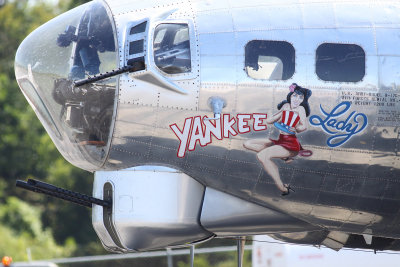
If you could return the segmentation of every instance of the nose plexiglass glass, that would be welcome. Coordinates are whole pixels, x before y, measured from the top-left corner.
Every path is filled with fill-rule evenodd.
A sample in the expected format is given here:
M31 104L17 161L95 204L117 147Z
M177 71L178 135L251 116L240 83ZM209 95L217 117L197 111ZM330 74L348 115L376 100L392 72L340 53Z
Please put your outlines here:
M76 8L48 22L31 33L20 46L16 54L15 67L17 81L25 96L59 150L67 160L79 167L89 170L94 170L101 166L106 159L117 90L117 78L111 78L91 83L78 87L73 85L74 81L116 69L118 60L116 39L113 21L106 6L100 1L95 1Z

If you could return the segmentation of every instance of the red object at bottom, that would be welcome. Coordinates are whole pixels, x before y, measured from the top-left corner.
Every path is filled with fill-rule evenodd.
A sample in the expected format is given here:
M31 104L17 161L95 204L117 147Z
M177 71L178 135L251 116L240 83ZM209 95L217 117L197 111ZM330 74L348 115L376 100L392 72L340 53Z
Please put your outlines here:
M12 261L12 258L7 256L5 256L2 258L2 262L3 266L7 267L11 265Z
M288 135L280 134L278 140L271 140L275 145L279 145L285 148L290 151L298 152L301 150L301 146L296 136L294 135Z

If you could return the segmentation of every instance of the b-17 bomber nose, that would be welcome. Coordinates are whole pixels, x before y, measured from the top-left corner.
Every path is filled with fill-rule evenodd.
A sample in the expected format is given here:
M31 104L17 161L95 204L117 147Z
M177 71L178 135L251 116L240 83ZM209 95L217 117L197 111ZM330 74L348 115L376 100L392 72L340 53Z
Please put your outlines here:
M57 17L43 25L31 33L22 43L18 49L15 61L15 73L20 88L59 150L66 159L76 166L88 170L95 170L102 166L107 157L117 92L117 77L109 78L87 83L81 86L76 86L74 82L101 73L105 73L117 68L118 57L116 48L117 46L115 26L107 6L101 1L94 1L76 8Z

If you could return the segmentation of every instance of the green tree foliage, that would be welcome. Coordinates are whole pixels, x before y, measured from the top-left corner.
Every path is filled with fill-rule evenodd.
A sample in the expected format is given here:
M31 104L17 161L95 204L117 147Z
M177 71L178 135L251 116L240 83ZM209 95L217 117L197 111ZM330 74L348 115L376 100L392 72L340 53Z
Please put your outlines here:
M37 237L40 236L42 229L41 221L39 220L40 216L40 210L37 208L33 208L26 203L22 201L15 197L8 197L6 203L0 207L0 220L2 224L11 227L16 233L21 234L26 233L33 237Z
M199 267L209 267L210 265L210 264L206 256L207 255L196 255L194 259L194 266ZM179 261L177 264L178 267L190 267L191 265L191 264L187 262Z
M74 7L76 7L82 4L89 2L88 0L74 0L70 1L68 5L68 9L70 9Z
M0 7L0 226L0 235L3 239L0 243L0 256L7 254L12 256L16 260L26 260L26 248L30 247L34 259L46 258L57 256L78 255L100 253L105 253L92 228L89 209L66 203L16 188L15 183L17 179L35 178L80 192L91 194L93 175L87 172L77 169L64 160L57 150L19 89L15 79L14 70L14 59L17 48L24 38L33 30L66 9L78 4L84 1L61 1L56 7L48 1L9 0L6 5Z
M105 253L91 225L90 210L20 189L15 188L16 179L34 178L63 187L91 195L93 174L77 169L64 160L57 150L22 94L15 80L14 71L14 59L17 48L24 38L32 31L59 13L89 1L83 0L59 1L58 5L54 6L48 1L9 0L6 5L0 8L0 234L1 238L0 247L0 257L4 255L12 256L15 261L27 260L26 248L30 248L33 260L58 257L100 254ZM234 266L235 258L234 253L217 253L206 255L197 255L195 260L196 266ZM181 267L188 266L187 262L182 261L177 265ZM226 245L223 240L217 240L219 245ZM158 261L165 262L165 258Z
M75 244L72 240L68 240L63 246L57 245L53 237L52 232L48 229L44 230L40 218L40 210L31 206L15 197L9 197L6 204L0 205L0 235L2 238L2 242L0 242L0 252L4 255L12 255L13 259L17 261L24 261L28 260L27 251L28 247L30 249L34 259L61 257L65 257L70 256L75 249Z
M9 3L0 8L0 179L8 181L7 189L2 195L3 198L16 193L14 185L15 179L30 176L39 177L45 175L47 166L43 163L43 156L50 157L58 154L53 148L40 156L38 152L39 146L43 146L43 141L42 137L45 133L34 113L27 103L20 91L15 79L13 66L15 53L18 46L28 33L51 18L53 13L50 7L40 2L36 5L32 7L28 7L28 1L21 0Z
M234 252L228 252L226 253L215 253L196 255L194 261L194 266L199 267L207 267L211 266L218 267L226 267L237 266L237 254ZM243 267L251 267L251 252L245 251L243 258ZM189 262L178 261L177 266L180 267L189 267L191 266Z

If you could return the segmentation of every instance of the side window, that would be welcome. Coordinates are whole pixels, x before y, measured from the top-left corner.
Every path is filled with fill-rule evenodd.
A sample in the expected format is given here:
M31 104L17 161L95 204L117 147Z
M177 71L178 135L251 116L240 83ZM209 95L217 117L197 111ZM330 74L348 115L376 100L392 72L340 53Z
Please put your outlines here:
M348 82L357 82L362 80L365 74L365 52L360 46L353 44L346 44L324 43L317 48L316 55L316 73L319 78L325 81Z
M245 70L249 77L254 79L275 80L285 80L289 79L293 76L295 69L295 49L290 43L282 41L275 41L253 40L248 43L245 48Z
M191 71L191 55L190 50L189 29L187 24L159 24L155 30L153 43L154 55L154 61L158 68L165 73L170 74L186 73Z
M143 22L135 26L130 29L130 33L131 35L145 32L146 31L147 21L146 21L144 22Z
M135 66L136 70L145 70L145 41L146 37L147 21L142 22L142 23L135 25L128 29L126 40L126 44L128 48L125 52L126 54L125 59L127 65Z

